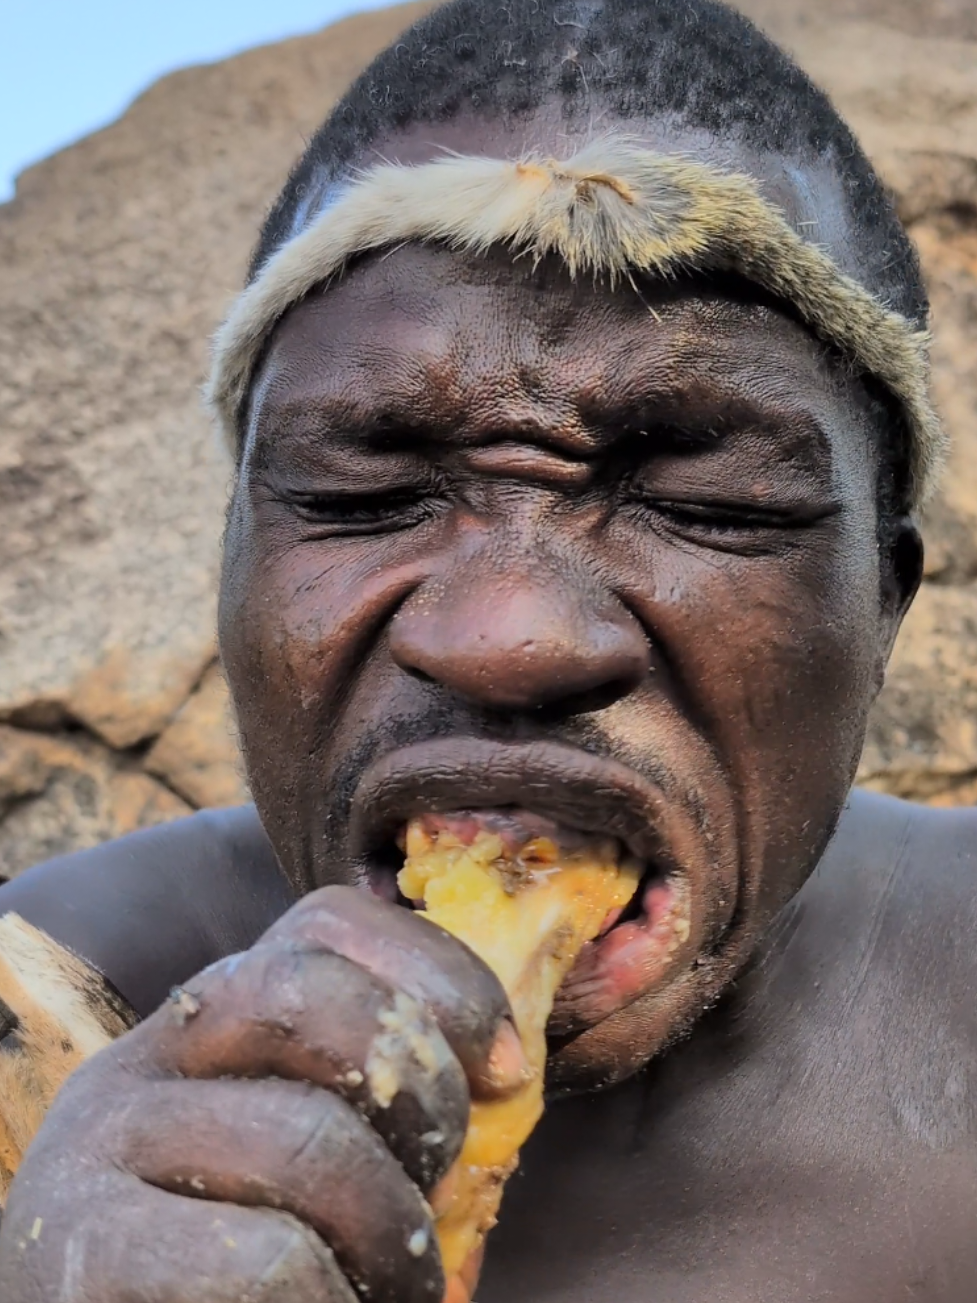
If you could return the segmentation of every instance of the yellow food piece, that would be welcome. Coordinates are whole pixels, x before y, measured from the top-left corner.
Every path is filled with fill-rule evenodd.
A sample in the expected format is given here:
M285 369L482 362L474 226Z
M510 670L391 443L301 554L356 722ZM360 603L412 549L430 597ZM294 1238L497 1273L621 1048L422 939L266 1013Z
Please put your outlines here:
M616 843L598 840L582 849L562 853L553 841L538 836L514 857L506 854L501 836L481 829L469 846L446 830L431 834L416 820L407 827L406 863L397 878L401 891L412 900L425 902L422 914L468 944L498 976L508 996L530 1068L525 1085L505 1100L473 1103L463 1150L451 1174L453 1194L435 1223L446 1275L449 1279L459 1271L496 1222L504 1184L517 1165L518 1153L542 1114L546 1050L545 1029L558 988L586 942L596 937L608 913L627 904L637 888L640 868L630 860L620 864Z

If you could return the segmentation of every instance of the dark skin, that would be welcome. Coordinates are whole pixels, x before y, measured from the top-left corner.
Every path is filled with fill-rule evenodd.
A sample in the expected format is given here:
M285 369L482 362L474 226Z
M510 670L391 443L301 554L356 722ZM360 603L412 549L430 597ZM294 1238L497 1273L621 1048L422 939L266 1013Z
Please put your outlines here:
M391 900L395 831L417 810L524 805L579 828L616 832L656 875L672 874L691 894L690 937L668 958L640 941L625 954L613 931L586 954L586 982L570 976L554 1011L550 1083L572 1091L621 1080L615 1088L554 1103L530 1144L491 1242L479 1300L638 1300L969 1300L976 1266L969 1215L977 1188L973 1140L973 815L938 815L869 796L854 801L831 844L893 638L920 576L921 547L908 519L877 544L875 435L860 386L782 311L730 286L573 287L561 269L410 247L360 264L281 323L257 380L226 550L220 633L262 827L245 813L143 837L135 870L110 848L90 862L89 884L143 883L157 866L196 894L160 890L154 929L184 938L151 974L114 936L51 907L59 865L5 888L0 900L77 946L149 1015L170 981L184 982L190 1002L169 1002L68 1083L15 1181L0 1240L0 1286L11 1303L308 1301L440 1299L444 1289L424 1204L459 1148L470 1097L504 1092L518 1076L519 1057L498 983L464 948ZM388 1110L368 1094L368 1060L381 1015L395 1007L429 1048ZM797 222L822 193L824 233L841 230L829 188L809 176L792 203L783 167L770 158L766 174ZM236 879L252 901L229 925L219 907ZM235 856L193 854L203 834L237 840ZM507 152L505 135L486 129L466 146ZM671 131L671 148L695 150L702 142ZM290 909L276 858L302 901ZM417 156L417 140L381 152Z

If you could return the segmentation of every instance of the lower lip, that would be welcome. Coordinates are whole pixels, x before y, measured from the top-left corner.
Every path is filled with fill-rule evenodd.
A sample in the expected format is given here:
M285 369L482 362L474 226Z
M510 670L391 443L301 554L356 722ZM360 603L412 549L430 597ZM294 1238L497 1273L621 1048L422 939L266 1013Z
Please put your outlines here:
M673 875L667 878L651 877L642 884L638 915L615 925L584 947L558 993L548 1030L552 1036L569 1036L599 1022L644 994L661 987L686 961L691 932L691 899L687 884Z

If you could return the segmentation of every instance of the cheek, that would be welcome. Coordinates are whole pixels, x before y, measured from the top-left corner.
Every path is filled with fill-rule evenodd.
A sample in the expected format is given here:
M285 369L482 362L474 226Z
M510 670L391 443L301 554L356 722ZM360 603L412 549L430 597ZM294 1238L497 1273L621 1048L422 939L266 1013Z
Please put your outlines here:
M797 890L823 851L854 780L875 689L879 620L879 578L872 540L840 536L771 586L771 600L759 608L757 646L743 649L744 672L738 693L740 726L748 744L740 765L747 842L762 865L750 887L762 916L773 914Z
M850 750L852 730L859 728L871 697L879 610L877 572L869 577L850 561L847 547L826 547L800 550L784 565L773 565L760 576L747 569L730 575L725 616L716 624L715 637L727 643L728 695L752 738L757 754L779 764L809 764L819 758L806 750L817 743L830 765Z
M386 536L354 542L301 542L279 545L272 531L257 529L244 509L228 530L220 600L220 647L238 717L250 769L288 767L288 757L321 752L334 732L352 679L369 672L379 638L393 612L427 572L423 559L399 556L397 543Z
M799 881L821 849L848 792L860 752L874 688L879 618L879 583L874 538L833 526L794 538L779 556L752 558L658 544L647 558L643 594L637 572L628 601L640 614L653 642L657 642L682 713L717 753L737 810L741 851L750 891L762 894ZM647 575L655 577L649 594Z
M625 595L630 605L638 610L653 641L660 641L669 663L703 703L710 702L717 721L733 711L758 732L779 731L783 720L816 719L830 728L823 709L827 699L861 699L861 689L870 682L876 658L880 614L878 564L873 542L848 531L824 531L790 541L779 555L748 558L690 546L653 546L646 559L631 554L638 563Z

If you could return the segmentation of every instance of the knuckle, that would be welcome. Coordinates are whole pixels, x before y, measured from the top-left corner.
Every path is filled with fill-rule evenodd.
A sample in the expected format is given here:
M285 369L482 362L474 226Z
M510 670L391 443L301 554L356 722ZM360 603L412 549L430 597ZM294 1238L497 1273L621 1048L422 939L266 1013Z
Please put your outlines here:
M344 915L351 906L356 907L356 897L362 894L355 888L342 885L331 885L316 889L300 899L266 932L259 945L269 941L287 939L294 935L304 935L310 923L320 919Z

